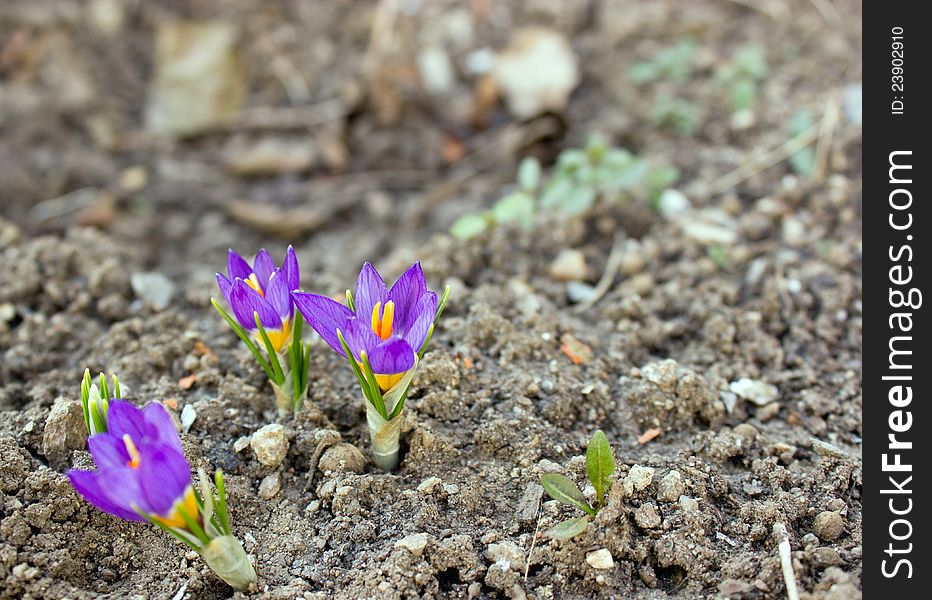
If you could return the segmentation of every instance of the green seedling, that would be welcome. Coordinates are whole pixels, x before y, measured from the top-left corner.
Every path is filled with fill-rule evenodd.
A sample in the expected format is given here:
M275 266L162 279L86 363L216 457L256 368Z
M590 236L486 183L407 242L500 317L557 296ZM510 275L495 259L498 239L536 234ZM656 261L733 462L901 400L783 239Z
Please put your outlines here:
M796 174L805 177L811 176L815 163L815 150L811 144L794 153L788 158L789 165ZM814 126L815 122L810 112L806 109L802 109L794 113L790 120L789 125L790 138L794 138L802 134Z
M768 76L769 69L766 60L766 54L763 47L755 44L740 47L732 59L719 68L716 74L716 81L722 88L728 98L732 111L736 112L753 108L757 100L757 85Z
M688 100L671 97L665 97L657 101L650 114L650 119L659 126L669 128L684 137L689 137L697 131L701 120L701 111L698 105Z
M85 369L81 387L81 403L88 436L107 432L107 415L110 399L121 399L122 395L117 376L112 374L112 391L108 384L107 379L103 373L99 373L99 385L93 383L89 369Z
M606 503L606 495L610 487L616 466L611 448L603 431L598 430L592 436L587 447L586 456L586 464L587 476L596 493L595 506L591 505L577 485L567 477L554 473L543 474L540 478L542 486L551 498L563 504L574 507L586 514L582 516L561 522L546 533L549 537L564 540L570 539L585 531L590 518L596 516Z
M629 72L629 76L635 84L646 84L661 80L666 80L678 83L686 82L691 76L693 71L693 63L697 48L696 44L691 40L685 39L668 48L660 51L650 60L635 63Z
M622 148L611 147L599 138L593 138L585 148L567 149L561 153L549 177L544 178L541 164L533 156L523 159L517 171L517 189L501 198L490 210L481 213L465 215L453 224L450 231L455 237L466 239L479 235L491 227L506 223L518 223L527 228L533 227L536 215L543 210L569 217L584 213L600 201L609 202L623 201L636 190L645 190L651 202L678 177L678 172L671 167L652 167L649 162Z

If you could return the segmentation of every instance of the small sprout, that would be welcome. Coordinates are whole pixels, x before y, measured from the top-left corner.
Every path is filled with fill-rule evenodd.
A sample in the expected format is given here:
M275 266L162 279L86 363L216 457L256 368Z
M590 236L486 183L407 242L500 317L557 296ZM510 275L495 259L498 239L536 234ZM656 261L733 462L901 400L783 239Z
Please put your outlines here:
M815 163L815 151L810 144L791 155L788 160L790 166L795 173L803 177L809 177L813 170ZM789 125L789 131L792 137L799 136L814 126L814 121L810 112L805 109L801 109L791 117Z
M733 58L718 69L715 80L723 89L728 99L733 112L752 109L757 101L757 86L769 73L764 47L753 44L740 48L735 54Z
M467 214L456 221L450 229L452 235L461 239L468 239L484 232L495 225L506 223L517 223L526 228L534 227L534 218L539 210L553 211L567 217L577 216L587 211L599 202L618 202L626 200L630 194L645 191L651 202L655 202L660 193L676 180L679 171L671 167L653 167L645 160L622 148L611 147L601 138L593 137L585 148L566 149L559 155L554 169L549 178L544 179L539 162L533 157L524 158L518 169L518 189L506 195L496 202L490 210L477 214Z
M657 53L652 60L635 63L629 72L629 76L635 84L646 84L661 80L667 80L676 83L682 83L688 80L692 74L693 68L693 62L697 49L695 42L686 38L673 46Z
M264 248L258 252L252 265L231 249L228 254L228 277L218 272L216 278L221 292L233 313L232 317L215 299L211 299L212 304L250 351L266 374L272 385L279 411L285 413L299 411L307 396L308 384L309 346L302 341L303 318L296 313L290 293L300 287L299 267L294 249L290 245L281 267L276 268L270 255ZM259 349L260 344L265 348L265 356Z
M584 512L585 516L563 521L547 532L548 537L562 540L571 539L585 530L589 517L594 517L606 504L606 494L610 486L616 467L612 451L604 432L598 430L592 436L587 447L586 458L587 476L596 492L596 506L591 506L578 486L570 479L560 474L552 473L542 474L540 478L542 486L551 498L563 504L574 507Z
M423 357L450 294L449 285L440 297L428 288L419 262L412 265L390 289L373 266L366 262L358 275L355 293L347 293L348 308L328 297L317 294L294 292L292 297L300 313L334 351L347 359L357 378L364 395L374 462L385 471L398 466L401 416L412 379L419 363Z
M700 119L700 108L695 104L685 99L667 97L659 100L655 105L649 117L658 125L671 128L683 137L688 137L695 133L698 128Z
M122 399L120 386L116 375L111 375L113 384L112 395L104 373L99 374L99 386L93 383L89 369L85 369L81 387L81 402L87 431L89 436L107 432L107 416L110 399Z
M218 576L237 590L247 590L256 580L256 574L240 542L232 536L223 479L219 469L215 475L216 494L212 492L205 473L201 471L201 485L197 489L192 482L190 465L184 455L178 433L170 416L160 404L151 403L141 410L127 401L114 399L107 410L107 430L88 439L88 447L98 467L95 471L71 470L67 474L76 491L87 501L102 511L129 521L145 521L154 524L200 554L208 565Z

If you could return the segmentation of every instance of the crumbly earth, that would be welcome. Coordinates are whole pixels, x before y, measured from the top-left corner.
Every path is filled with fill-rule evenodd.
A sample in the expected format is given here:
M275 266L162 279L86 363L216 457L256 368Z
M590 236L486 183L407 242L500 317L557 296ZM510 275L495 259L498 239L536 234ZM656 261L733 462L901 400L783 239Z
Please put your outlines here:
M513 124L500 106L490 114L491 129L472 134L459 102L435 103L403 88L404 115L384 126L370 103L353 104L373 9L326 2L232 3L132 3L110 38L94 34L84 2L3 2L0 18L0 198L0 598L220 598L251 595L267 598L783 598L786 592L772 526L786 525L802 598L836 600L861 597L861 367L860 126L840 115L818 139L823 171L810 178L794 176L784 161L752 170L724 190L715 186L722 176L788 139L787 119L799 107L837 109L842 87L859 80L857 5L820 15L811 2L763 3L758 11L738 3L534 2L493 8L492 24L476 28L454 57L483 46L502 47L515 23L548 24L567 34L582 58L583 80L562 117ZM280 419L262 372L208 303L229 245L245 254L264 244L277 257L290 241L299 253L304 289L337 295L353 283L359 264L371 259L389 279L420 258L432 288L452 287L452 300L416 377L405 415L401 468L384 474L370 464L361 395L348 365L314 338L309 399L301 414ZM225 471L234 528L256 566L259 585L251 594L234 593L192 552L148 525L119 521L87 505L71 488L63 471L94 466L84 447L78 385L85 367L117 373L130 399L164 403L178 419L187 406L196 414L181 438L192 467ZM250 106L287 106L286 87L265 69L274 54L312 86L314 103L337 97L347 108L342 118L309 128L322 156L347 150L346 176L327 160L300 174L246 178L230 172L218 158L232 137L256 133L229 129L179 141L151 140L139 129L155 21L186 17L235 21L246 31ZM512 182L519 154L578 146L593 132L681 170L678 184L694 206L686 219L661 215L637 193L623 205L606 203L573 220L541 214L533 228L502 227L465 242L445 234L455 217L488 205ZM682 88L705 109L703 125L686 139L648 119L657 90L635 86L618 73L686 35L701 42L700 69ZM583 485L585 443L596 428L606 431L619 466L606 506L582 534L567 542L540 535L578 512L540 496L539 474L558 470ZM767 47L769 69L750 126L734 127L714 85L714 65L748 40ZM271 421L284 424L288 453L278 468L259 464L248 437ZM236 198L250 198L250 212L310 207L317 217L296 231L229 210ZM174 284L167 308L130 285L134 272L161 272ZM464 7L426 2L412 21L423 32L426 24L463 22ZM580 252L585 266L570 285L550 267L566 248ZM605 294L580 303L567 290L595 284L605 275ZM445 165L441 148L458 138L468 158ZM712 218L713 238L689 225ZM456 97L471 98L466 78Z

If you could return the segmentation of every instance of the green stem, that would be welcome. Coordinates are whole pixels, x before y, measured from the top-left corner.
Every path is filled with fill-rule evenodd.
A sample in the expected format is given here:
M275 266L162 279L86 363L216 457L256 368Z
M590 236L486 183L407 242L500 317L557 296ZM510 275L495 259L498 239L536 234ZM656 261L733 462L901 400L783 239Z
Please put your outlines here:
M262 356L257 346L250 340L248 335L244 329L224 310L213 297L210 301L214 307L221 315L236 334L248 348L267 375L270 380L274 380L274 373L270 365Z
M254 312L254 317L257 328L261 338L265 346L275 377L269 378L278 385L284 384L285 377L275 350L260 320L258 312Z

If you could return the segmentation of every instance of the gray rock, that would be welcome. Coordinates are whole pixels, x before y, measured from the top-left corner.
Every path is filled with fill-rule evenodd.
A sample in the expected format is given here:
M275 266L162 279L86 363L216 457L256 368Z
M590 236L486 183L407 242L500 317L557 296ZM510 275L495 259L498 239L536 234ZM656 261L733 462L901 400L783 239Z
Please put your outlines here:
M83 410L79 402L58 398L52 408L47 418L43 436L43 453L50 461L58 463L63 461L70 455L71 451L84 448L87 432L83 414Z
M524 550L515 543L509 540L505 540L500 542L489 544L487 551L487 555L490 560L496 563L503 564L508 564L512 568L517 570L524 568L525 556Z
M174 283L166 276L159 272L136 272L131 275L130 282L134 293L148 306L157 311L165 310L169 305L174 292Z
M516 511L516 517L519 522L532 522L536 521L540 505L544 490L540 484L531 481L527 486L518 501Z

